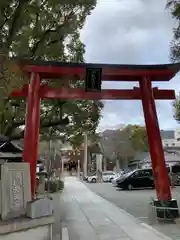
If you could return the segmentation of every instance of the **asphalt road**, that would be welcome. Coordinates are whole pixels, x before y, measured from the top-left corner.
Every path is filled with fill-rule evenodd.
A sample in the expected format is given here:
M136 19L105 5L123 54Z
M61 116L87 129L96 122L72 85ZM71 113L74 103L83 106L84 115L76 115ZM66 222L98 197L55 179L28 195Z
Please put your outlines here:
M128 191L124 191L115 187L113 187L111 183L94 183L96 184L88 183L84 183L94 192L95 192L102 197L107 200L113 203L120 208L123 209L141 221L152 226L163 233L172 238L173 240L180 239L180 222L179 222L175 224L172 223L160 224L150 218L150 212L148 207L148 203L150 202L153 197L154 199L156 195L155 190L149 189L136 190ZM173 198L177 199L180 207L180 187L175 187L177 188L172 189Z

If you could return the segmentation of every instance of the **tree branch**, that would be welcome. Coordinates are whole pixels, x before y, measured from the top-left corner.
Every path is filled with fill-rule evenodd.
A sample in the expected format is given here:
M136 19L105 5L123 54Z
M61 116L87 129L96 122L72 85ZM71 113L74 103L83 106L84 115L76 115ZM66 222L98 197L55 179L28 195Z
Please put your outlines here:
M41 129L45 128L54 127L60 125L68 125L69 123L69 121L68 117L65 117L65 118L53 121L47 122L49 123L41 124L40 123L40 127ZM18 121L14 123L12 128L11 129L11 130L15 130L14 129L19 127L25 125L25 120L21 120L23 121ZM12 135L10 138L13 140L17 139L21 139L24 135L24 131L23 130L20 134L16 135ZM12 131L11 132L12 134Z
M25 3L29 1L27 0L19 0L19 2L15 11L14 15L12 17L12 23L9 29L9 31L7 39L5 44L6 48L9 48L10 44L11 45L13 38L15 31L16 33L16 28L18 20L21 14L21 10L22 10Z
M61 125L68 125L69 124L69 120L68 117L64 117L66 118L62 119L50 122L42 125L41 128L45 128Z
M52 28L52 27L46 30L41 37L34 45L31 49L30 52L31 50L31 56L33 56L36 52L38 49L39 45L43 43L48 35L52 33L56 33L57 32L64 27L66 27L67 24L71 19L74 15L74 14L73 10L66 18L64 22L58 26L54 31ZM57 40L56 42L58 42ZM50 45L49 43L48 45Z
M0 25L0 29L2 29L7 22L10 18L9 18L4 14L5 19L3 23Z
M40 40L37 41L31 49L30 52L31 50L31 56L33 56L36 52L40 44L43 43L48 34L56 32L56 30L55 30L50 29L46 30L40 39Z

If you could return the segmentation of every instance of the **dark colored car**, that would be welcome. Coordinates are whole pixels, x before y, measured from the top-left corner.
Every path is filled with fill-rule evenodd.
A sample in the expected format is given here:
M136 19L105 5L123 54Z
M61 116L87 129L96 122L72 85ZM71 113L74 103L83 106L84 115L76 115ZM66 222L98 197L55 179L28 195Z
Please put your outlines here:
M152 169L138 169L124 175L120 178L117 181L117 186L123 189L126 189L131 190L134 188L150 188L148 187L154 188L154 180L152 172Z
M126 174L125 174L116 181L118 187L123 188L121 189L126 189L131 190L134 188L155 188L154 181L153 172L152 174L152 169L137 169L133 171ZM169 172L169 168L167 168L167 173ZM170 178L169 180L170 185L171 183ZM169 176L167 177L169 178Z

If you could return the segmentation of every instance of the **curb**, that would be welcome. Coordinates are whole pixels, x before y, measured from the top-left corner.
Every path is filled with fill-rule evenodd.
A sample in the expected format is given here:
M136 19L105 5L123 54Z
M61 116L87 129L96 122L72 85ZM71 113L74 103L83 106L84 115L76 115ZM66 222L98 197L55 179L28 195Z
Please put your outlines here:
M173 239L160 232L151 226L147 224L142 222L137 218L133 216L133 215L122 209L120 210L122 211L128 215L135 221L137 222L142 226L148 229L154 233L156 235L160 237L165 240L171 240Z
M171 240L173 239L160 232L154 228L149 225L145 223L141 223L142 226L147 228L153 232L160 237L166 240Z

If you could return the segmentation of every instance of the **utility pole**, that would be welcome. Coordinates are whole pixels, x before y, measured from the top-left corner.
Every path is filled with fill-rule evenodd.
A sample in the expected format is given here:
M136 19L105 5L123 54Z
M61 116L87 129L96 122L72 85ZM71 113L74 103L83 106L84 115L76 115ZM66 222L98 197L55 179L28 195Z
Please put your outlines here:
M85 131L84 136L84 155L83 170L83 176L86 177L87 175L87 168L88 158L87 160L88 156L88 141L87 134Z
M62 163L61 167L62 177L64 173L64 156L62 156L61 161L61 165Z
M78 158L78 164L77 175L80 180L80 160Z
M105 153L104 147L102 143L101 142L100 140L99 142L100 146L103 153L103 158L102 156L103 160L102 158L103 166L103 170L106 171L107 171L107 163ZM102 139L105 140L105 138Z
M102 161L103 155L100 153L96 153L96 164L97 178L98 182L101 182L102 178Z

